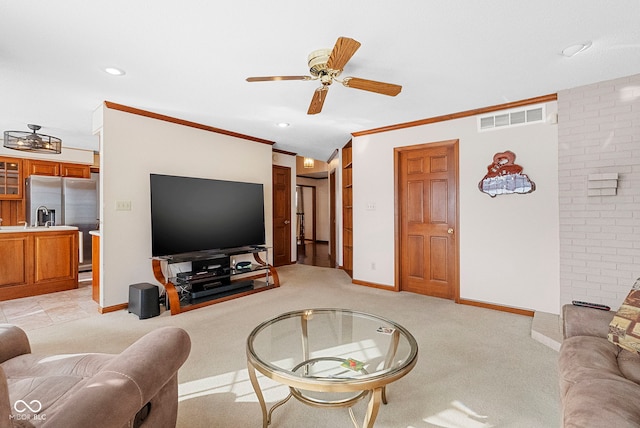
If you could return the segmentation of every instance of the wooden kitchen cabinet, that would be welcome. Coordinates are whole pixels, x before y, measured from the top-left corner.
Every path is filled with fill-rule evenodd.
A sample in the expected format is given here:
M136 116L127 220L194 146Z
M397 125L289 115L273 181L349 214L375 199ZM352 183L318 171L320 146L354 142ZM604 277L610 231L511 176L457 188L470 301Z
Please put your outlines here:
M22 167L22 161L19 159L7 157L0 157L0 199L4 200L11 199L22 199L23 190L22 181L23 172Z
M27 234L0 236L0 267L3 273L0 277L0 289L4 289L5 286L17 286L26 285L29 281L29 274L33 269L33 242Z
M60 163L58 162L38 160L24 159L26 175L28 176L33 175L60 176Z
M91 165L38 159L30 159L7 156L0 156L0 217L2 221L0 226L15 226L26 220L26 203L24 190L25 186L25 179L31 175L38 175L80 178L91 178Z
M33 175L60 176L64 177L85 178L90 178L90 165L70 163L29 159L25 161L26 176Z
M78 287L78 259L79 237L77 229L63 226L52 228L48 230L0 233L0 294L0 301L49 293L53 292L73 289Z
M60 175L64 177L85 178L90 178L91 176L90 165L77 164L69 163L60 163Z

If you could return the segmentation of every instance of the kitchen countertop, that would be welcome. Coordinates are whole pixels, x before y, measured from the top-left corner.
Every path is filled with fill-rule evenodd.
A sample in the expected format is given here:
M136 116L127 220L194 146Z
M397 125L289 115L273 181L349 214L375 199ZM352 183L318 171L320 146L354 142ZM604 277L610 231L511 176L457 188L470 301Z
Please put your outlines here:
M14 226L0 226L0 233L23 233L46 232L63 231L78 230L78 228L74 226L54 226L46 227L42 226L34 227Z
M88 234L95 236L101 236L101 234L100 230L92 230L88 232L90 233Z

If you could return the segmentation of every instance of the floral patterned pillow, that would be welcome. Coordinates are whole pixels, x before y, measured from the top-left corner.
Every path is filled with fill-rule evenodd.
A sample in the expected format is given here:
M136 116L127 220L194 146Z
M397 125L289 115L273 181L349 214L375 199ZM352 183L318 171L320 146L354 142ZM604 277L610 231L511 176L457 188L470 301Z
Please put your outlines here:
M609 326L608 340L626 350L640 354L640 278L638 278L614 317Z

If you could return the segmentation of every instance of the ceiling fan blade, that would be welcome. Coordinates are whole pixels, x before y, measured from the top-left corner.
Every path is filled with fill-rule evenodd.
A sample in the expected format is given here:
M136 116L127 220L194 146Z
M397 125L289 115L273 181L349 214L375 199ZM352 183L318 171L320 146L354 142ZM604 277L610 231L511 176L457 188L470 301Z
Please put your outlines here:
M347 63L361 45L361 43L353 39L344 37L339 37L336 42L327 62L327 68L335 70L342 70Z
M246 78L246 81L251 82L273 81L294 80L309 80L313 79L309 76L266 76L262 77L250 77Z
M310 104L307 114L311 115L316 114L321 112L328 90L328 85L324 85L315 91Z
M363 90L391 96L396 96L401 92L402 86L394 84L364 79L353 77L346 77L343 81L343 85L347 87L352 88Z

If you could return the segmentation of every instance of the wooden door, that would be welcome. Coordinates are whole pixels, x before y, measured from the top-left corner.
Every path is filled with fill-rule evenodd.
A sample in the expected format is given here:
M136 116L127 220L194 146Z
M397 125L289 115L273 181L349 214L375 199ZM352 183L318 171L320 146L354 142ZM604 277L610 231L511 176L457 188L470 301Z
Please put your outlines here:
M280 266L292 263L291 262L291 168L274 165L272 174L273 196L273 248L274 266Z
M459 300L458 270L457 205L457 146L457 140L412 147L396 149L397 184L399 241L399 289L442 298Z

